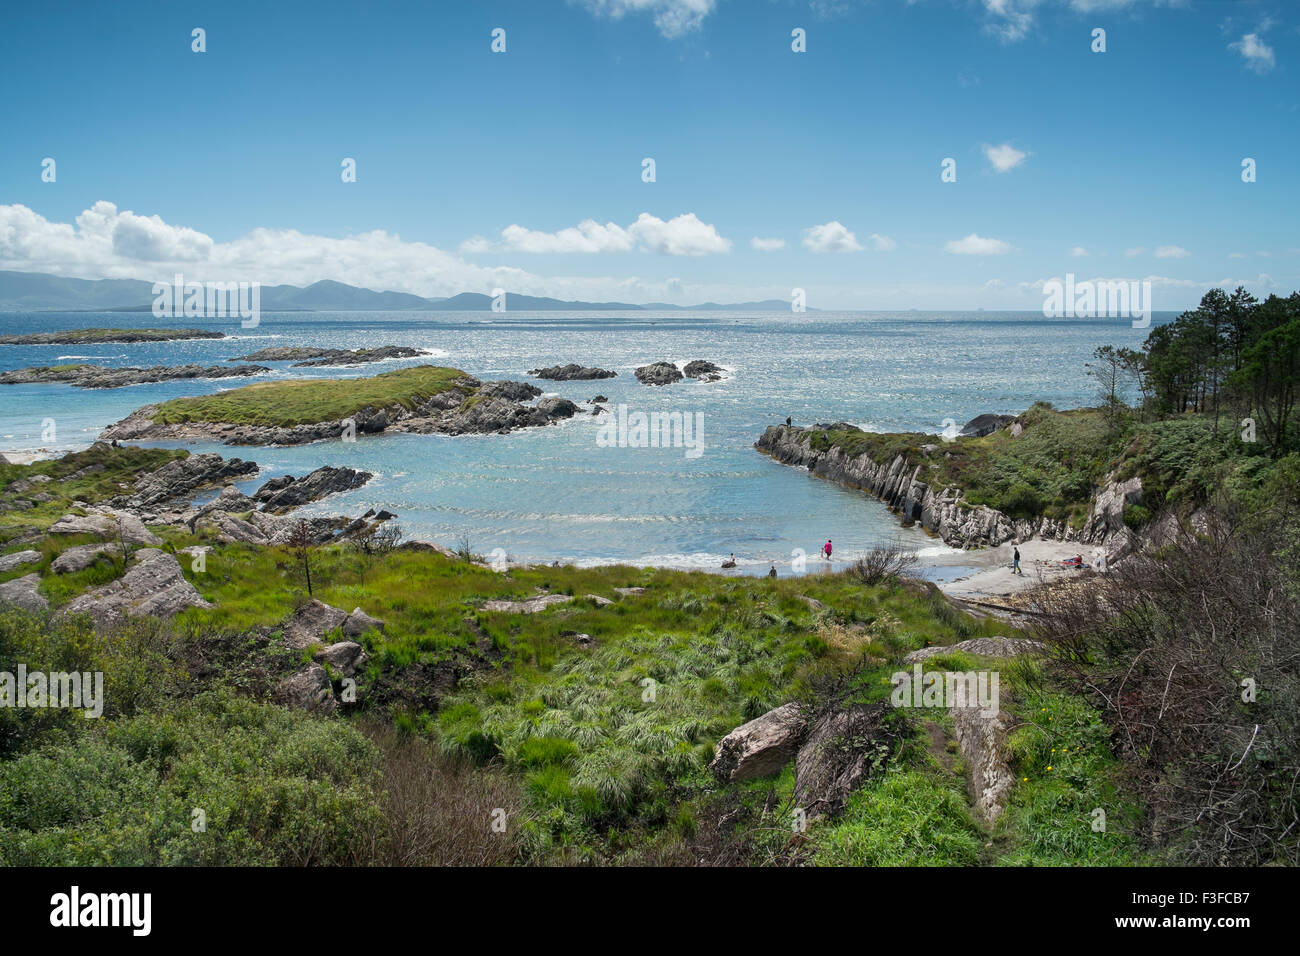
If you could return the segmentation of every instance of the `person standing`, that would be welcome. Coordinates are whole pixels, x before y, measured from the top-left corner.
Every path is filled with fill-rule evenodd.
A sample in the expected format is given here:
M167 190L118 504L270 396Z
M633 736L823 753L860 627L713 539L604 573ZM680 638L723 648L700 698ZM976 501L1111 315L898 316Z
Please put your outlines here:
M1023 572L1020 567L1021 556L1017 546L1013 550L1013 573L1023 576Z
M832 553L832 542L829 538L822 549L824 557L828 562L831 559Z

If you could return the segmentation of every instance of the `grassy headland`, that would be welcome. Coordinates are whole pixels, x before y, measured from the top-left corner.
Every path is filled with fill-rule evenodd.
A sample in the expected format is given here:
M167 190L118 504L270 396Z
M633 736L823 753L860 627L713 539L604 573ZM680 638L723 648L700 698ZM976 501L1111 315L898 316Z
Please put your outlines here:
M210 395L174 399L162 404L152 418L160 424L199 422L276 427L289 427L346 419L366 409L400 406L410 409L420 402L455 387L457 382L470 377L458 369L432 366L418 366L391 371L367 378L331 379L311 379L258 383Z

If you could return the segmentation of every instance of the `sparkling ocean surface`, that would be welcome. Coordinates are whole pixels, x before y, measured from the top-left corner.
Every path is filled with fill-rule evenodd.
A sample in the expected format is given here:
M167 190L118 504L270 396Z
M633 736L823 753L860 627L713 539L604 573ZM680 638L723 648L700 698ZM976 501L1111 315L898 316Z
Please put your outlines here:
M464 537L478 554L502 547L512 561L612 562L715 569L732 552L742 573L789 572L796 549L807 551L809 571L824 564L816 553L827 538L834 540L836 567L871 546L894 540L931 556L950 550L918 529L903 529L881 502L772 461L752 447L766 426L792 418L796 424L847 421L873 431L942 431L947 418L960 425L982 412L1017 413L1041 399L1064 409L1096 402L1084 365L1098 345L1139 346L1149 332L1123 319L1051 319L1029 312L686 313L436 312L263 313L258 328L246 329L230 319L157 319L147 313L0 313L0 329L7 334L93 327L197 327L226 332L227 339L90 346L0 346L0 369L85 361L106 366L216 364L274 344L350 348L403 345L429 350L424 358L345 368L292 369L282 362L261 378L170 382L106 390L85 390L63 385L0 386L0 449L57 452L85 447L107 426L144 404L229 388L268 378L365 376L407 365L426 363L454 366L486 380L524 380L581 404L602 394L610 411L677 412L701 415L703 453L689 458L683 448L604 447L596 439L605 416L580 415L560 425L500 435L453 437L388 434L292 447L244 447L191 443L183 447L255 460L263 471L239 487L248 492L276 474L300 475L325 464L369 470L377 475L366 487L319 501L313 510L357 515L369 508L392 510L408 536L455 546ZM709 384L689 380L656 389L636 382L634 367L660 360L681 363L706 359L728 369L725 380ZM616 379L547 383L527 376L528 369L572 362L615 370ZM42 440L47 418L54 420L54 439ZM1153 326L1173 318L1157 313Z

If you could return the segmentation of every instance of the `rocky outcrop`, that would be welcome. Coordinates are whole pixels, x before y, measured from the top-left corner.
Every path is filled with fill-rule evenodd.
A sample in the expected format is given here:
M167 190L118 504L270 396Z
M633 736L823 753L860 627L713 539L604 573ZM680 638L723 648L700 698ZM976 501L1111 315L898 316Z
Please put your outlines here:
M31 564L38 563L42 558L41 552L33 550L24 550L0 556L0 574L6 573Z
M314 655L314 660L323 664L345 677L350 677L363 668L368 661L368 656L360 645L352 641L341 641L323 648Z
M300 650L324 643L324 638L333 631L341 628L349 616L346 612L313 598L300 606L283 626L282 631L285 646L295 650Z
M634 374L638 381L645 385L662 386L674 383L683 380L684 376L674 363L666 362L657 362L648 365L636 368Z
M930 474L928 456L942 453L942 446L928 444L920 449L921 461L913 461L900 454L888 460L875 461L866 452L852 457L837 446L821 449L813 448L813 436L828 430L860 430L845 423L807 428L782 425L769 426L754 447L784 464L801 466L820 477L869 492L882 500L906 522L915 521L953 547L974 547L996 545L1013 540L1022 541L1035 537L1092 544L1106 543L1110 537L1125 538L1120 505L1118 523L1114 520L1115 502L1121 499L1130 503L1140 499L1141 487L1140 478L1124 483L1126 491L1111 491L1102 517L1097 516L1098 504L1115 483L1110 480L1094 503L1093 514L1081 530L1064 522L1041 516L1034 519L1015 519L998 510L965 501L962 490L954 487L936 488L924 479Z
M573 363L563 365L559 365L530 370L527 374L547 380L562 381L606 379L616 377L617 372L595 367L586 367Z
M33 613L39 613L48 609L48 601L39 591L40 575L33 573L0 584L0 605L9 604Z
M1014 422L1017 417L1012 415L986 413L977 416L966 423L958 433L958 437L983 437Z
M312 663L303 670L284 679L277 685L274 695L279 702L285 705L320 715L326 715L336 710L339 705L334 697L331 683L327 671L318 663Z
M524 427L544 426L572 417L578 410L576 404L564 398L545 398L530 406L506 398L490 396L476 396L454 408L442 412L402 421L394 426L393 431L403 432L448 434L452 435L505 433Z
M189 339L217 339L225 337L225 333L207 330L189 329L110 329L95 328L88 329L0 336L0 345L82 345L100 343L131 343L177 341Z
M793 758L807 731L807 718L799 704L792 702L781 706L736 728L719 742L710 769L718 779L724 782L743 781L776 774Z
M725 374L725 369L711 362L703 360L694 360L687 363L683 370L685 377L692 378L705 382L714 382L723 378Z
M99 627L109 625L127 617L170 617L190 607L211 607L184 577L177 559L172 555L153 548L145 548L135 552L132 564L121 578L77 597L65 607L68 613L88 613Z
M409 347L391 346L383 346L372 349L344 350L323 350L326 354L319 354L314 358L294 363L293 368L312 367L350 366L399 359L415 358L426 354L423 350Z
M285 476L270 480L255 492L252 498L266 512L281 514L331 494L353 490L363 486L373 477L372 473L345 467L323 466L301 478Z
M1009 719L1004 713L986 714L977 705L951 708L955 736L964 762L969 772L973 813L980 821L989 826L996 822L1004 809L1014 782L1007 760L1006 737Z
M514 382L484 383L467 375L451 388L405 406L401 403L359 410L349 418L289 426L273 426L211 422L184 422L162 423L154 420L161 406L156 404L143 406L102 432L100 439L173 441L178 440L203 440L235 445L292 445L388 431L449 435L505 433L518 428L544 426L574 416L578 407L566 398L543 398L534 405L525 402L541 393L535 386Z
M987 657L1006 658L1026 654L1034 654L1043 653L1047 647L1041 642L1023 638L998 637L971 639L951 645L937 645L919 649L911 652L905 656L904 663L911 664L926 660L934 656L952 651Z
M0 385L56 383L91 389L108 389L150 383L183 379L248 377L269 372L269 368L256 365L228 366L201 366L197 365L138 367L109 367L85 364L42 367L31 367L0 373Z
M844 708L836 707L829 709L813 722L796 756L794 800L810 819L822 815L834 816L840 812L851 793L867 781L872 771L889 753L889 745L882 738L881 732L886 704L855 704Z
M371 631L384 632L386 628L385 622L366 614L360 607L356 607L342 624L341 629L345 637L357 638Z
M118 544L106 543L73 546L65 550L52 561L50 566L53 571L60 574L73 573L85 570L95 563L101 556L113 554L118 548Z
M384 346L371 349L343 349L291 346L273 346L229 360L254 362L275 361L291 361L297 363L292 367L318 367L360 365L393 359L413 358L428 354L422 349L397 346Z
M546 594L521 601L503 600L488 600L482 606L483 611L527 614L539 613L553 605L567 603L573 600L572 595L558 594Z
M136 480L133 493L115 499L115 503L123 507L142 509L156 508L165 504L188 500L199 490L256 474L258 470L257 463L237 458L226 459L214 452L173 460Z
M106 508L100 508L84 516L66 515L50 526L47 533L51 535L75 535L84 534L111 541L123 541L128 544L156 547L162 544L161 539L147 528L139 517L129 512Z

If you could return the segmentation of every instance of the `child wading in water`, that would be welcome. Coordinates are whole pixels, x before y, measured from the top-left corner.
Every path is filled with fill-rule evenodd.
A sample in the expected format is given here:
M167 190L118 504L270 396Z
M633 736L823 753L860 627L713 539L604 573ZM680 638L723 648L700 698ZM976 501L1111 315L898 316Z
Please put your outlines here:
M1020 563L1021 557L1018 547L1013 549L1014 552L1013 557L1013 573L1018 574L1023 576L1023 572L1020 567Z

